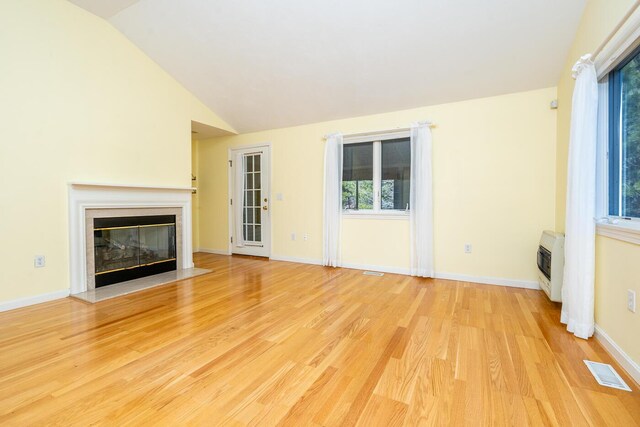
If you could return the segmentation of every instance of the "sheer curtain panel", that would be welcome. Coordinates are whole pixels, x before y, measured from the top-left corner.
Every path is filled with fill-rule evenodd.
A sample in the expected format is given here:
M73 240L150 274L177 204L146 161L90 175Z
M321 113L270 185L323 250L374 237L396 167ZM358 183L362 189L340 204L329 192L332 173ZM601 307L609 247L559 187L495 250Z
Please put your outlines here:
M432 139L430 127L427 123L420 123L411 127L411 161L410 184L410 234L411 256L411 275L422 277L433 277L434 273L433 254L433 236L432 161Z
M333 134L326 137L324 165L325 170L324 177L324 212L323 235L323 265L328 266L337 267L341 266L340 253L341 217L342 213L342 178L343 160L342 156L343 138L341 134Z
M575 82L572 104L568 168L567 185L565 247L565 264L563 281L561 322L567 325L567 330L580 338L587 339L594 334L594 283L595 261L595 238L596 180L597 123L598 105L598 87L596 71L590 55L585 55L573 66L573 75Z

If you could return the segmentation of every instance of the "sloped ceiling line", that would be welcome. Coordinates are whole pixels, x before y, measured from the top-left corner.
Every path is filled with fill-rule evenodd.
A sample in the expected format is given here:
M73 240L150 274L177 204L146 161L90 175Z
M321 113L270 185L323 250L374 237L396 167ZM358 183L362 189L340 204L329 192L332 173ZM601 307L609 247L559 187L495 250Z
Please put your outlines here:
M347 2L339 0L242 0L138 0L70 0L104 17L224 120L240 132L254 131L392 111L555 86L576 31L586 0L455 0L352 0ZM101 5L114 3L108 11Z

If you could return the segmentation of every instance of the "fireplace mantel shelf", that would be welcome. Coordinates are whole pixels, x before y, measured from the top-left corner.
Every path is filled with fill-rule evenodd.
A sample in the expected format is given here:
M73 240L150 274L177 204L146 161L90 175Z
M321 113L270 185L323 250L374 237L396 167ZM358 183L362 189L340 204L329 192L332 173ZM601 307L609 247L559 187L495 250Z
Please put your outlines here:
M196 187L168 187L170 186L162 187L156 186L136 185L118 184L100 183L78 182L70 182L69 185L76 188L82 187L101 188L116 188L121 189L144 190L151 190L174 191L187 191L191 192L197 189Z

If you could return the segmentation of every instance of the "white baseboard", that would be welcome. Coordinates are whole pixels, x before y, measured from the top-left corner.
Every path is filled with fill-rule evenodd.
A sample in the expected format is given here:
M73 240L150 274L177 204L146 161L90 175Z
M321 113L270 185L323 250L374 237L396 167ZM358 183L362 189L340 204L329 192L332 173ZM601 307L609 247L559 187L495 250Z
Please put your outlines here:
M0 302L0 312L11 310L28 306L58 299L64 298L70 295L69 289L65 289L67 290L62 290L44 294L29 297L25 297L7 301Z
M435 278L440 279L471 282L474 283L512 287L539 290L541 289L537 281L488 277L474 276L450 273L435 273ZM410 275L410 270L406 268L372 265L352 263L344 263L341 268L345 268L369 271L373 271L396 274ZM270 256L270 260L294 262L306 264L322 265L322 261L318 259L301 258L277 255Z
M340 268L354 269L358 270L373 271L388 273L409 275L410 273L409 269L406 269L394 267L361 264L353 263L344 263ZM302 258L278 255L273 255L269 258L272 260L317 265L322 265L322 259Z
M345 263L341 266L344 268L360 270L369 271L373 271L386 273L406 275L410 275L410 269L402 268L398 267L382 266L371 265L352 263Z
M305 258L293 257L278 255L271 255L269 260L280 261L293 262L297 263L317 265L322 265L322 260L318 259Z
M613 340L600 326L596 324L594 337L597 339L608 352L623 368L635 381L638 384L640 384L640 366L621 348Z
M471 282L474 283L512 287L539 290L541 289L537 281L514 279L499 278L493 277L474 276L451 273L443 273L435 272L435 278L440 279Z
M212 249L204 248L196 248L198 249L193 249L193 252L200 252L213 254L224 255L231 255L231 253L227 251L223 250Z

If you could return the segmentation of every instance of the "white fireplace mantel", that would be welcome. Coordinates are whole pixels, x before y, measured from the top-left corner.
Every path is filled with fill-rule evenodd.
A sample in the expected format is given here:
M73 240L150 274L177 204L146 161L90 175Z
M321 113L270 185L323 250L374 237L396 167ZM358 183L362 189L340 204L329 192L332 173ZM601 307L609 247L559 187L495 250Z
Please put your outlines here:
M116 184L100 183L74 182L70 182L68 186L75 188L80 188L84 187L89 188L103 188L126 189L154 190L157 191L159 190L164 191L192 191L197 189L194 187L176 187L168 186L160 187L156 186L136 185Z
M192 253L191 194L193 189L189 187L159 187L132 185L71 182L69 186L69 231L70 253L70 293L75 294L87 291L87 266L85 222L86 209L104 209L177 208L182 209L182 236L176 236L182 239L181 265L177 266L179 270L194 267Z

